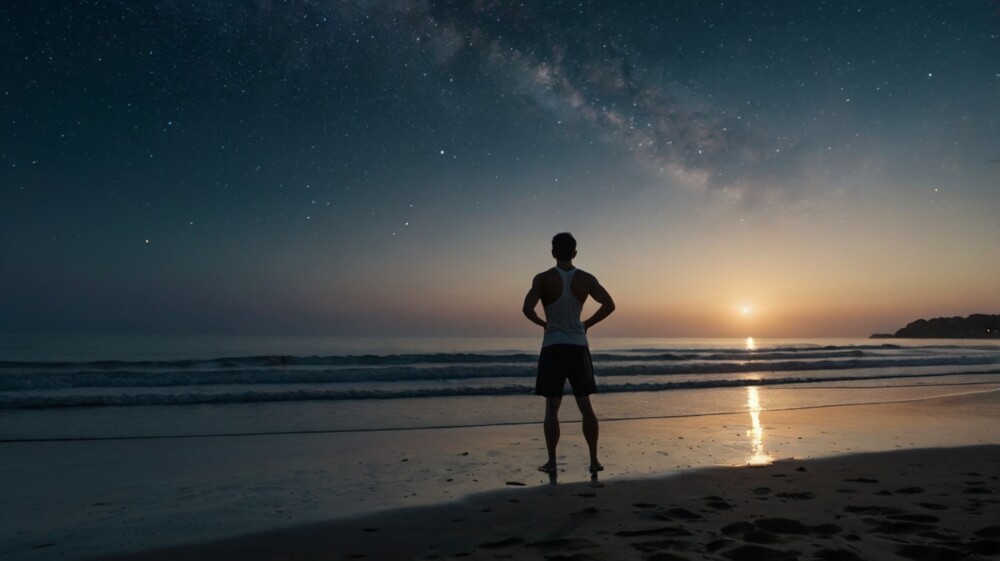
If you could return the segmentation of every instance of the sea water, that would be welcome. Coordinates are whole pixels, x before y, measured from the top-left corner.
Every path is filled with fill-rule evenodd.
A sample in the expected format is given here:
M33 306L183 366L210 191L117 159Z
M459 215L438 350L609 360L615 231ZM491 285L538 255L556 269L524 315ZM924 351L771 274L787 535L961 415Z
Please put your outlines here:
M541 417L539 398L532 396L539 341L526 338L341 338L146 336L0 336L0 441L21 441L374 431L537 423ZM907 400L970 391L1000 382L1000 341L952 340L784 339L621 339L593 337L591 345L599 393L593 400L603 419L629 419L723 414L748 410L747 388L755 388L756 406L767 410ZM567 419L572 419L576 408L567 408Z

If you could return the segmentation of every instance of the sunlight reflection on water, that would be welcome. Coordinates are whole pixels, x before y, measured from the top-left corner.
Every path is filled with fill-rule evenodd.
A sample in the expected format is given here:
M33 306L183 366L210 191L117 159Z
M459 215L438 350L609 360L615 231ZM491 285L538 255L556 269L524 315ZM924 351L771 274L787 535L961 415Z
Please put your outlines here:
M751 428L747 434L750 440L751 448L751 455L747 460L748 465L758 466L773 464L774 458L766 452L764 444L764 431L760 421L760 414L763 410L760 404L759 389L753 386L747 388L747 406L751 419Z

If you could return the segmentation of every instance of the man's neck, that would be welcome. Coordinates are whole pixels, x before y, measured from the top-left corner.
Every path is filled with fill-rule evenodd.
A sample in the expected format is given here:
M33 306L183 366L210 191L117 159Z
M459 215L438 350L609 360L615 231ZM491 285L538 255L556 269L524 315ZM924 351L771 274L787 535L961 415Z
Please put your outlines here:
M557 267L563 270L568 271L573 269L574 267L571 260L569 261L565 261L557 260Z

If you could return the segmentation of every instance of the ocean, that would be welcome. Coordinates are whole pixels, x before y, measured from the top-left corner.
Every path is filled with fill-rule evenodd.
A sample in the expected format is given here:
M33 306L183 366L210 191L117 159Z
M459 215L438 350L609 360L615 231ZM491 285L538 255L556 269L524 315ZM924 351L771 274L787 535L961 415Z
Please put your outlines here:
M538 423L542 414L540 399L532 394L539 341L534 338L433 338L385 339L290 337L98 336L0 336L0 442L223 436L402 430ZM740 412L756 407L767 410L900 401L974 391L1000 381L1000 342L972 340L757 339L592 338L591 345L599 391L593 402L602 419L633 419L713 415ZM574 419L575 408L566 406L566 420ZM754 388L754 403L748 403L746 388Z

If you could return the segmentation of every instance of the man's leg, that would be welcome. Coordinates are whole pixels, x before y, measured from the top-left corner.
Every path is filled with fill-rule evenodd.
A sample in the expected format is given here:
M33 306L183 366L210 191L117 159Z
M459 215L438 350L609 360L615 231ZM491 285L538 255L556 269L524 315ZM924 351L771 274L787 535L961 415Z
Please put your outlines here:
M597 447L599 432L599 424L588 395L576 396L576 400L582 416L582 428L585 439L588 445L590 456L590 471L593 473L603 470L603 467L598 460L597 453Z
M544 422L544 432L548 456L548 462L539 468L542 471L547 471L552 472L556 470L556 449L560 436L560 427L558 417L558 413L561 403L562 397L546 397L546 408Z

